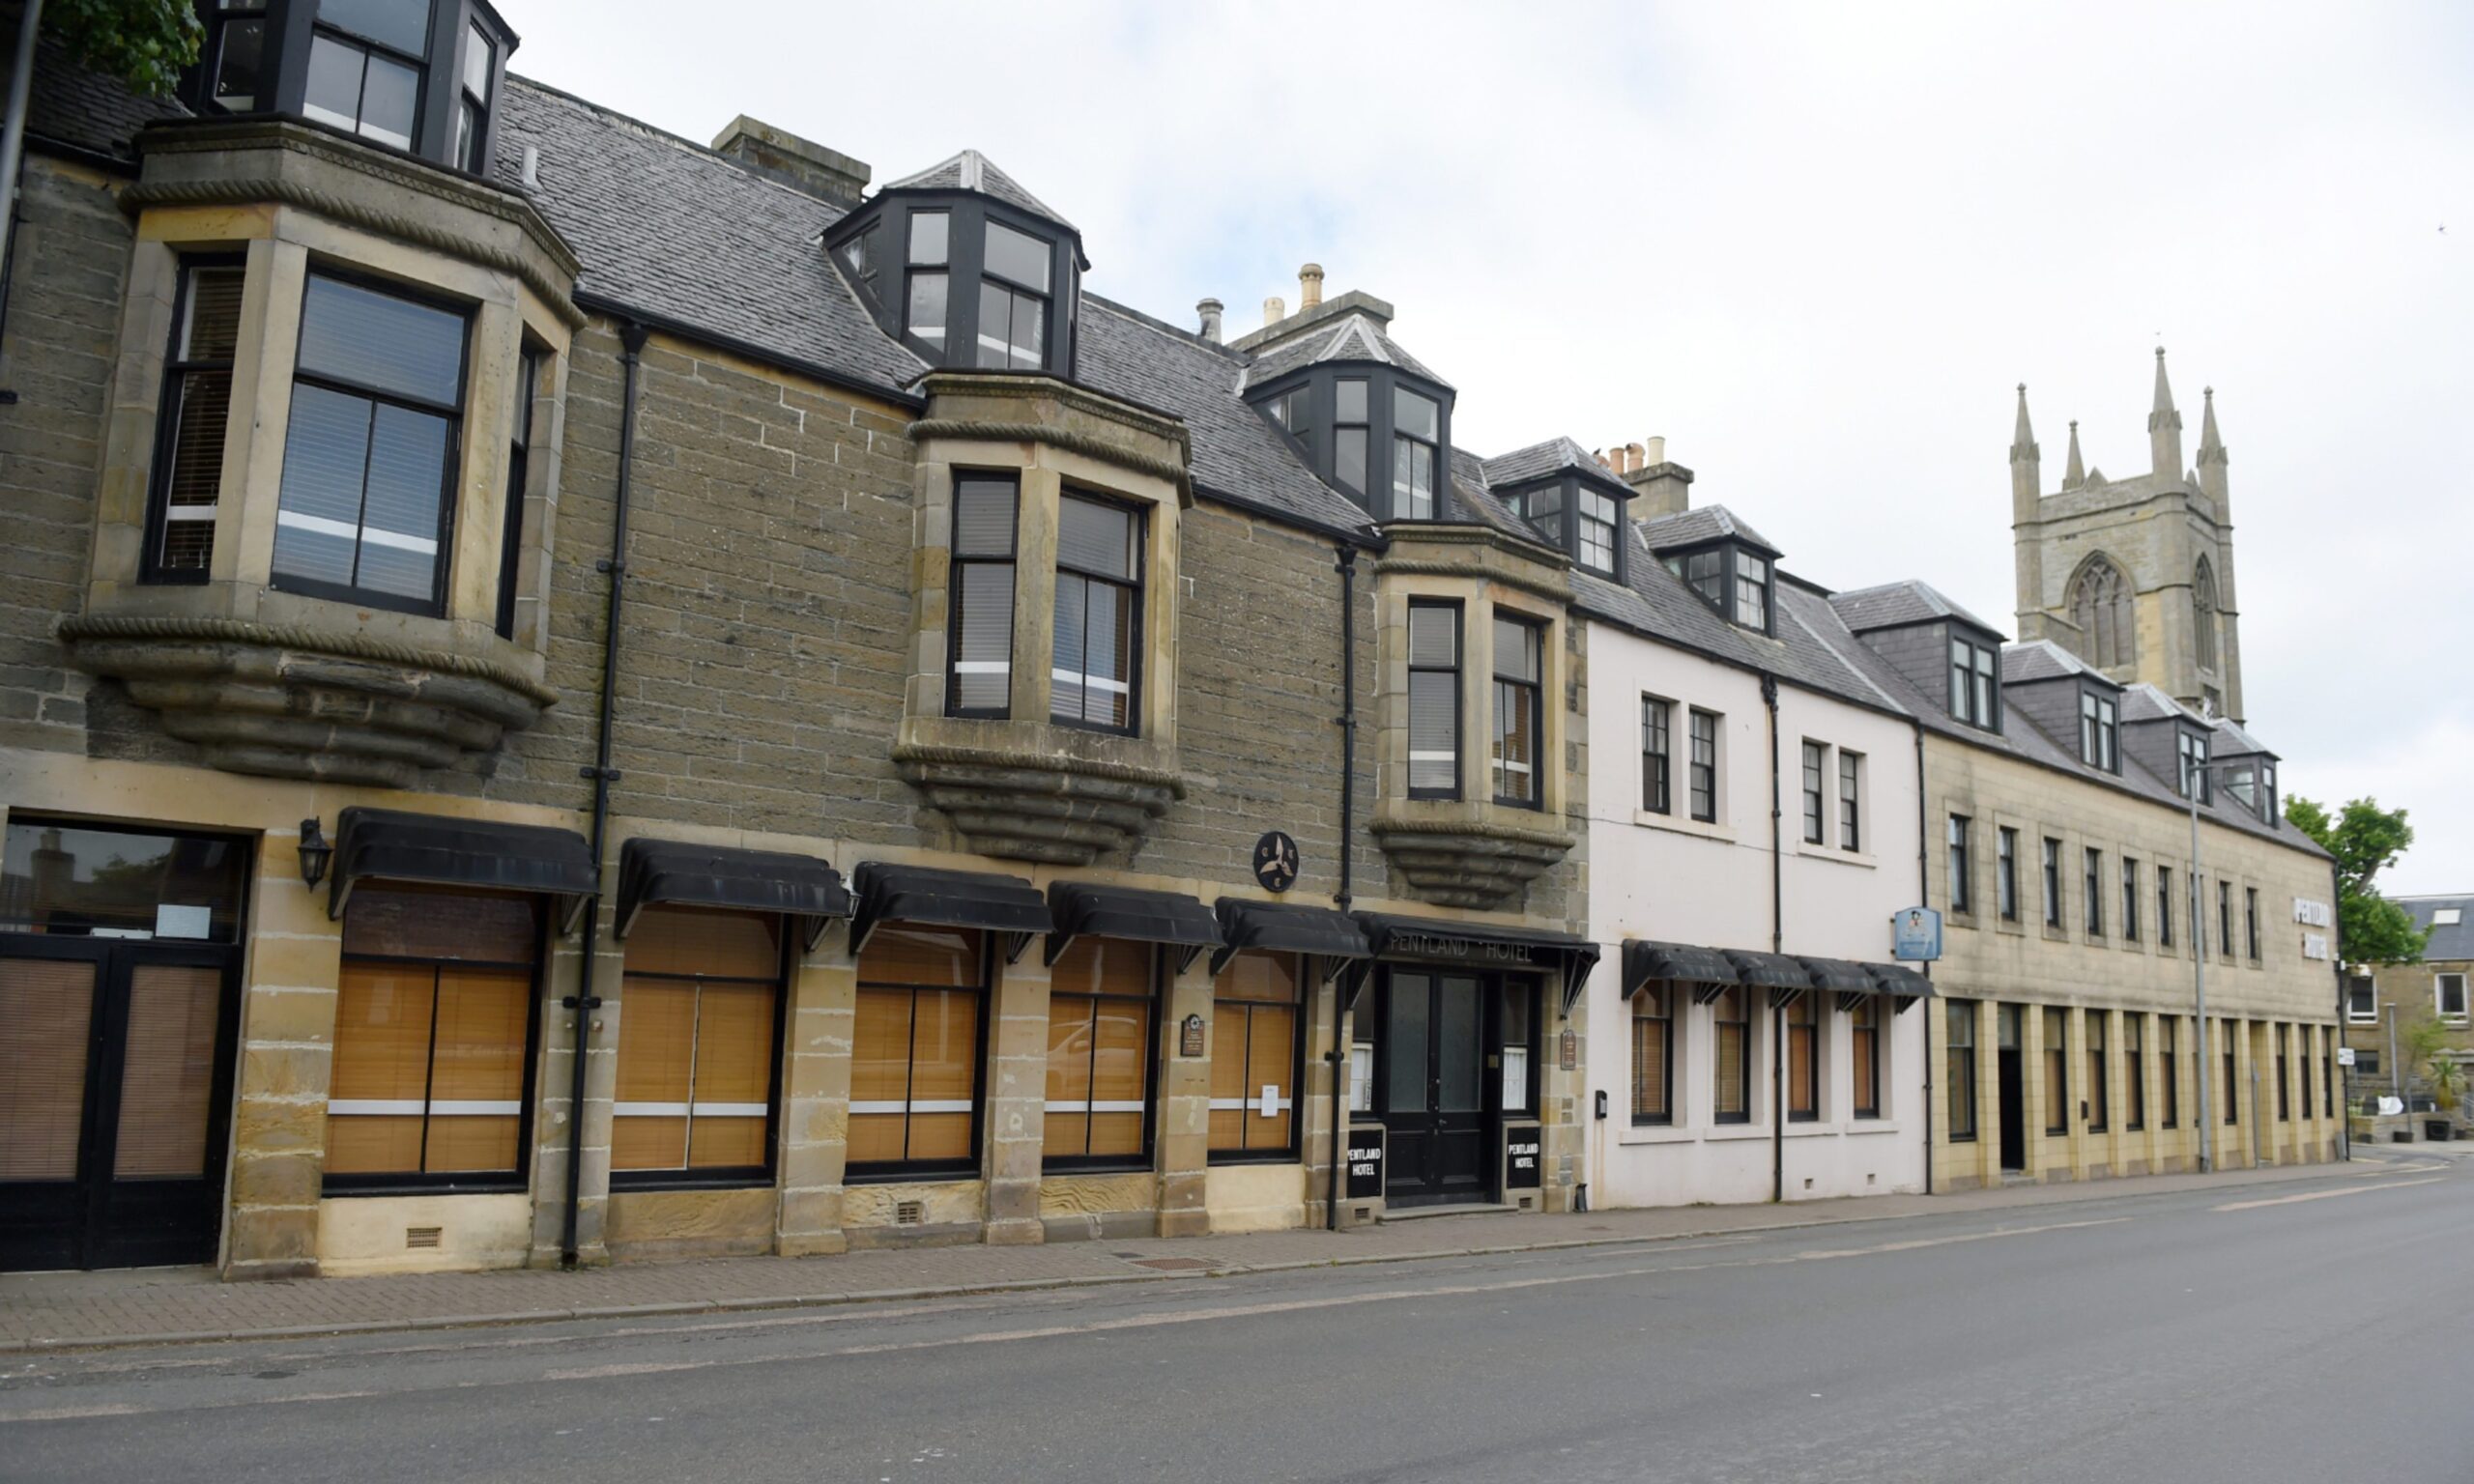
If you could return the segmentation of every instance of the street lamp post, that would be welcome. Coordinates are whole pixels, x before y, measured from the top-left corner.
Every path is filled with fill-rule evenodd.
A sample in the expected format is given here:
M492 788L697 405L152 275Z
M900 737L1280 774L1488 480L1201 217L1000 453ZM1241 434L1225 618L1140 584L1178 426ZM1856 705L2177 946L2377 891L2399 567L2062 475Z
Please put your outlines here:
M2204 981L2207 943L2201 886L2201 865L2199 798L2208 765L2192 760L2186 762L2182 787L2188 801L2191 833L2190 915L2197 1021L2198 1170L2208 1174L2213 1168L2212 1149L2215 1134L2210 1095L2213 1079Z

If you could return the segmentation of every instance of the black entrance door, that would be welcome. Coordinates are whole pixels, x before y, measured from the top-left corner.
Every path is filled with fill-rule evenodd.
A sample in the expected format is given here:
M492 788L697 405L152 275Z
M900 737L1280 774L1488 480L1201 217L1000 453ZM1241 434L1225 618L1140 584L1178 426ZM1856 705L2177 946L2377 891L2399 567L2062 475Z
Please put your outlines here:
M237 1036L237 947L0 932L0 1270L197 1264L215 1259L224 1186L225 1148Z
M1999 1160L2002 1170L2023 1171L2027 1168L2024 1080L2019 1024L2020 1007L2006 1004L1998 1007L1999 1057L1998 1072Z
M1383 1120L1388 1130L1386 1203L1396 1206L1490 1199L1493 1195L1485 1080L1487 984L1477 974L1395 970L1388 975L1384 1027Z

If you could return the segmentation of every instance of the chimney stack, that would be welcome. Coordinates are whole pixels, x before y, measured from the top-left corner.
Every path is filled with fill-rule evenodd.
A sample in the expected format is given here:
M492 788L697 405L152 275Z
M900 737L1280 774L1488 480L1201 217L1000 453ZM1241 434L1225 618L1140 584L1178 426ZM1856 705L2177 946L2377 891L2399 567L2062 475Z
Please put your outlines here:
M1286 317L1284 300L1279 296L1266 297L1263 302L1263 322L1265 328L1277 325Z
M1300 296L1299 309L1301 314L1310 311L1321 303L1324 271L1320 265L1310 262L1301 266L1299 272Z
M801 190L847 207L858 206L872 172L866 163L770 125L740 114L713 140L712 149L753 170Z
M1196 305L1199 322L1199 333L1201 338L1210 343L1219 344L1223 339L1223 305L1217 298L1203 298Z
M1667 460L1663 436L1653 436L1643 443L1631 443L1619 451L1624 480L1634 492L1629 514L1634 521L1644 521L1683 512L1689 508L1689 487L1695 477L1692 470Z

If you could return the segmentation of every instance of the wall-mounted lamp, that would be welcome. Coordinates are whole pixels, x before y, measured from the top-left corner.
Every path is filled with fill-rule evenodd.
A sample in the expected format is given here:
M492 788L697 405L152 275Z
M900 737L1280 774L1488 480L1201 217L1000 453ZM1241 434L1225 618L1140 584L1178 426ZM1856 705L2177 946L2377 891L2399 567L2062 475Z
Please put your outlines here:
M301 872L305 886L315 889L325 876L333 853L333 846L326 841L319 818L312 816L302 821L298 850Z

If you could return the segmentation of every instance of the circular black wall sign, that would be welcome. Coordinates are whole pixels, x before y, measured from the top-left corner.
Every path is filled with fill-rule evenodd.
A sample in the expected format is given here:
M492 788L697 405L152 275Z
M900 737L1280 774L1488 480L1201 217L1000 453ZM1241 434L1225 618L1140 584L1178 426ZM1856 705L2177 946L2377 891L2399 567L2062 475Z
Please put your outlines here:
M1299 853L1295 841L1284 832L1274 830L1261 835L1254 846L1252 860L1254 873L1262 886L1275 893L1286 892L1295 882L1299 872Z

